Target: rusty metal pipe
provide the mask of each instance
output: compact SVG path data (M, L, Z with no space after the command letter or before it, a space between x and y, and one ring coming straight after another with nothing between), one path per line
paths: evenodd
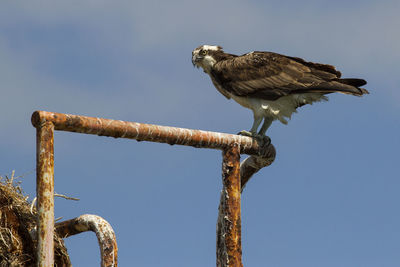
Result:
M37 179L36 184L38 220L37 225L37 238L38 242L37 253L37 265L41 267L44 266L54 266L54 243L53 239L54 233L54 157L54 125L49 121L43 121L36 126L37 130L37 167L36 165Z
M245 136L206 131L155 125L99 118L74 115L42 111L35 111L32 115L32 124L36 127L45 121L53 122L56 131L57 130L74 132L119 138L135 139L139 141L147 141L182 145L205 148L222 149L227 149L231 143L238 143L240 147L240 152L245 154L256 155L262 154L264 147L256 139Z
M240 189L242 193L245 186L252 176L262 168L271 165L275 158L276 154L275 148L269 144L263 156L255 156L253 155L247 158L240 163L240 175L241 187ZM229 261L227 247L226 247L224 238L226 235L226 227L225 223L226 213L226 192L224 189L221 193L220 202L218 213L217 226L217 267L235 266L233 265L229 265Z
M241 226L241 192L240 169L240 149L238 144L234 143L227 149L223 151L222 177L223 183L223 188L221 193L220 210L222 214L218 223L220 226L221 231L217 237L217 266L229 267L242 267Z
M101 258L101 267L117 267L118 251L116 237L114 232L110 224L106 220L99 216L95 215L88 214L84 214L76 218L69 220L57 223L55 227L57 233L60 237L64 238L84 232L88 231L92 231L96 234L100 248Z

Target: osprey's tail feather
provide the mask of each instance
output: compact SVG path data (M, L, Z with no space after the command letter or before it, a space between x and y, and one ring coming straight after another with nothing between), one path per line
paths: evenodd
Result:
M343 79L337 79L337 80L339 83L349 85L354 87L360 91L353 93L355 95L360 96L364 94L369 94L369 91L363 88L361 88L359 87L368 83L366 81L362 79L352 78L347 78Z
M303 93L311 92L327 94L336 92L358 96L361 96L365 94L369 94L368 90L358 87L366 84L366 81L362 79L349 78L347 79L337 79L321 83L319 85L302 90L297 91Z
M367 83L364 79L352 78L344 78L340 79L336 79L336 81L337 81L344 84L351 85L357 87L359 87L367 84Z

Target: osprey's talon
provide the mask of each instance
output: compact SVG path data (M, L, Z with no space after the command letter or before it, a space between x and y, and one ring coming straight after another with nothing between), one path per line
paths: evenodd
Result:
M259 134L256 134L252 136L263 146L267 146L271 143L271 139L268 136Z
M239 135L251 137L255 137L256 135L256 134L249 131L243 130L237 133L237 135Z
M268 154L267 146L268 147L271 143L271 138L265 135L258 135L254 138L256 138L262 148L259 153L258 156L264 157L265 158ZM265 153L267 154L264 154Z
M262 146L265 147L269 146L271 144L271 140L270 137L269 137L265 135L261 136L260 137L262 143Z

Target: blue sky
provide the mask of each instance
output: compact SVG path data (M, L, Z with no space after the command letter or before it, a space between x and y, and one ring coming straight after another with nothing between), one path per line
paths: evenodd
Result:
M254 50L272 51L334 65L347 77L366 78L371 94L361 98L344 95L330 95L330 101L301 108L287 126L275 122L268 132L278 152L275 163L254 176L242 194L243 263L247 266L399 266L400 216L398 212L399 195L400 105L399 77L400 45L399 1L200 1L75 1L61 2L33 1L27 2L7 1L0 4L0 89L2 93L0 109L0 175L9 175L13 169L22 177L22 186L31 199L35 196L35 129L31 126L30 117L34 109L232 133L251 128L252 113L217 93L206 74L191 66L191 51L202 43L222 45L226 52L241 54ZM58 132L55 136L55 192L81 198L79 202L56 199L56 216L68 219L87 213L100 215L111 223L117 235L120 266L213 266L215 262L215 229L221 179L221 153L217 151ZM74 266L99 266L99 251L94 233L86 233L65 240Z

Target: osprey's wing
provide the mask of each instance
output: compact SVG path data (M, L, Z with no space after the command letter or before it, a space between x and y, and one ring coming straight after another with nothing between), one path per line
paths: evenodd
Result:
M317 92L323 93L340 92L358 95L363 95L364 91L357 87L365 84L365 81L360 79L340 79L341 74L333 66L329 65L307 62L300 58L289 57L270 52L252 52L241 56L217 62L213 67L211 74L214 78L224 89L237 96L249 96L262 98L268 100L274 100L282 96L298 93Z

